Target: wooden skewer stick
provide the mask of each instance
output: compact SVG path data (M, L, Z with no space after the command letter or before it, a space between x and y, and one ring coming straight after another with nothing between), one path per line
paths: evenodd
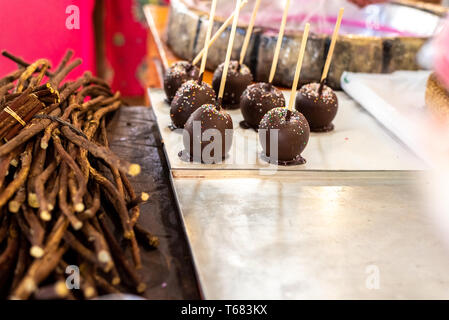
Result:
M320 84L320 88L319 92L321 92L323 86L328 74L333 55L333 54L338 36L339 31L344 11L344 8L340 8L339 14L337 20L334 30L332 38L327 57L323 71L321 78Z
M305 51L309 33L310 25L309 23L306 23L302 39L299 55L298 59L292 88L288 108L291 112L292 111L294 106L296 95L297 88L302 67L304 55L305 55Z
M244 60L250 40L254 26L258 10L260 6L261 0L256 0L256 1L252 14L251 19L248 26L244 41L242 46L239 63L241 65L243 64Z
M220 36L226 29L233 20L234 17L237 11L236 9L223 24L217 31L213 36L211 40L209 41L208 48L210 48L213 44ZM204 47L192 61L192 65L196 65L201 59L203 55L204 51ZM240 4L239 8L239 12L247 3L247 0L245 0Z
M155 42L161 59L164 70L163 70L165 74L165 72L169 67L168 60L165 53L162 42L158 34L154 19L151 13L150 7L147 5L148 6L144 6L144 13L145 15L150 28L151 33Z
M276 72L279 56L282 43L288 14L288 12L290 5L290 0L287 0L285 6L281 24L276 45L275 50L274 56L270 73L269 78L270 85L273 81Z
M214 24L215 13L217 2L217 0L213 0L211 6L209 17L209 22L207 30L205 42L203 51L204 53L202 57L202 60L200 70L200 81L202 81L202 76L205 70L208 53L208 44L209 44L213 26Z
M227 76L232 51L235 38L236 30L238 22L239 17L241 0L237 0L237 3L234 17L228 45L223 71L220 87L218 95L218 100L221 101L223 97Z

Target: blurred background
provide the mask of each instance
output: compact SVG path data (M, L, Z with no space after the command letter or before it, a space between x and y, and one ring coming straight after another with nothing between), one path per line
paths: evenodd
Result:
M144 104L144 88L151 85L157 77L156 68L153 64L155 45L146 23L142 7L147 4L165 6L169 5L169 0L48 0L44 2L36 0L0 0L0 46L2 50L7 50L29 61L42 57L48 57L54 64L61 58L67 48L71 48L75 51L75 55L82 58L84 62L71 76L76 77L86 70L92 70L99 76L111 83L113 90L118 90L133 104ZM71 29L63 28L73 11L65 12L72 4L79 8L80 27ZM15 69L15 64L7 59L0 59L0 74L4 74ZM383 1L376 0L350 0L360 6ZM159 11L165 13L155 17L156 24L165 23L167 19L165 11ZM449 0L426 0L426 2L443 4L448 5ZM196 1L200 4L206 1Z

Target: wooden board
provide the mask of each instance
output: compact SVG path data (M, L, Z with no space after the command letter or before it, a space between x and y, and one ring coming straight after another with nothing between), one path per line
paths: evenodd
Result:
M131 180L137 192L147 191L151 197L149 202L141 206L140 223L160 238L160 246L158 250L149 250L142 248L143 275L148 287L144 297L151 299L199 299L200 295L189 249L185 236L184 231L170 183L168 171L160 137L152 110L145 107L124 107L117 112L108 126L108 132L112 150L123 159L140 164L142 168L141 174Z

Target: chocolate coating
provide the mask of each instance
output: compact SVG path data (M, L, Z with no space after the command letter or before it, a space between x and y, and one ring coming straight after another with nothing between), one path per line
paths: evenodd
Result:
M310 130L308 123L304 116L299 112L295 110L291 112L286 108L274 108L266 113L259 125L259 137L263 150L263 155L265 159L270 162L285 165L303 164L306 161L301 156L309 140ZM278 135L277 146L271 145L270 140L273 129L278 129ZM273 148L277 148L277 159L275 159L276 152Z
M199 77L199 69L195 66L194 66L189 62L185 61L181 61L173 64L166 72L164 76L164 88L168 101L171 102L180 86L185 82L189 80L197 80Z
M235 109L239 108L240 98L243 92L247 87L253 81L253 77L249 68L245 65L239 65L239 61L232 60L229 65L227 78L224 92L223 97L223 107L229 109ZM217 95L219 92L222 76L223 73L224 63L221 63L214 72L212 85Z
M318 92L320 84L318 83L311 83L303 86L296 95L296 109L303 114L309 123L311 131L316 132L332 131L334 127L332 122L336 115L338 110L338 98L332 89L324 84L321 97Z
M215 92L207 83L194 80L190 80L181 85L172 101L170 115L174 126L178 128L183 128L190 115L201 106L207 104L215 104Z
M240 100L240 108L245 121L245 125L254 129L258 129L260 122L265 114L270 110L277 107L285 107L285 98L281 91L274 86L268 83L256 83L247 87L243 93Z
M232 145L233 131L233 125L231 116L223 109L211 104L206 104L197 109L190 117L187 121L184 128L183 141L185 150L180 152L181 159L198 162L213 163L219 162L226 157ZM212 159L203 159L203 152L206 147L214 141L214 136L208 138L204 135L207 130L211 135L214 131L209 129L217 129L221 136L221 157L218 153L216 156L212 145L212 149L205 153Z

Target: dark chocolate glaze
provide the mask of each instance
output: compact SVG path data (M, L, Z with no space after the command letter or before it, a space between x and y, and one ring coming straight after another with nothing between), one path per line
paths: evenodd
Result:
M235 109L239 108L240 104L240 98L243 92L252 81L253 77L249 68L245 65L239 65L238 61L233 60L230 61L223 98L223 107L227 109ZM224 63L221 63L214 72L212 85L216 93L218 94L221 82L224 67Z
M200 107L206 104L215 104L215 92L207 83L196 80L189 80L182 84L172 101L170 114L173 124L177 128L183 128L190 115Z
M194 66L189 62L185 61L181 61L173 64L166 72L164 76L164 88L167 98L168 102L171 103L177 91L181 85L185 82L189 80L197 80L199 77L199 69L195 66Z
M262 158L269 159L269 163L274 163L282 165L292 165L305 163L305 159L301 158L301 154L304 150L309 140L310 130L308 123L304 116L299 112L295 110L291 112L286 108L274 108L267 112L260 123L259 128L259 139L261 143L263 151ZM273 129L278 129L277 158L275 158L276 151L271 149L270 137Z
M298 155L295 159L288 161L284 161L268 158L265 154L261 154L261 158L265 161L269 163L277 165L288 166L301 165L306 163L307 162L303 157L299 156Z
M239 125L241 128L246 130L247 129L251 129L257 132L258 130L258 126L256 127L250 125L250 124L243 120L243 121L240 122Z
M296 98L296 109L303 114L309 123L311 132L326 132L334 129L332 122L336 115L338 110L338 99L334 91L328 86L324 85L321 95L319 93L319 83L311 83L303 86L298 92Z
M231 116L223 109L211 104L206 104L197 109L186 122L184 129L183 141L185 150L180 153L180 158L184 160L189 159L196 162L208 162L203 159L203 150L213 141L213 137L205 141L201 141L206 130L213 129L218 130L221 136L221 159L216 160L220 160L224 159L228 153L232 145L233 131L233 125ZM194 154L199 151L194 151L194 142L195 140L195 145L200 146L201 154ZM214 153L214 149L210 151L210 158L219 158ZM194 133L194 125L199 126L198 130Z
M267 83L256 83L247 87L240 98L240 106L243 117L247 126L251 128L258 129L260 122L265 114L270 110L277 107L285 107L285 98L281 91L271 84Z

